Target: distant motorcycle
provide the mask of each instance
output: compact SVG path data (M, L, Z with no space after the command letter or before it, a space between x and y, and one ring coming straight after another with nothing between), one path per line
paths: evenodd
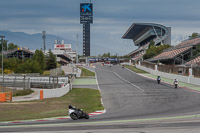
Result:
M69 117L70 115L71 119L76 120L86 118L84 119L89 119L89 115L86 113L82 111L84 110L76 108L72 106L69 106Z

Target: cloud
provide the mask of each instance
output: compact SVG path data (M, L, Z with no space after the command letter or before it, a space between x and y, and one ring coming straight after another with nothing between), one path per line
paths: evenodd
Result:
M200 10L199 6L200 2L199 0L128 0L93 0L94 16L94 24L91 24L91 54L96 55L107 52L122 54L126 54L135 49L136 48L133 44L132 40L121 39L121 37L126 31L132 23L141 22L154 23L158 23L172 28L172 42L175 42L182 37L189 35L194 32L200 32L200 16L199 14ZM80 3L89 1L85 0L32 0L34 1L26 0L1 0L0 9L0 29L2 30L20 31L32 34L37 33L41 33L41 31L46 30L50 34L58 35L68 39L74 40L76 43L76 34L79 34L79 48L81 52L82 46L82 25L78 23L80 22L79 17Z

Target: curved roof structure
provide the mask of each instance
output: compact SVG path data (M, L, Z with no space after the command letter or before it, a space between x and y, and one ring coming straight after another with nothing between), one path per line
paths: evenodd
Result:
M156 46L162 43L169 44L171 44L171 29L170 27L166 27L162 25L153 23L133 23L122 37L124 39L131 39L133 40L135 45L138 46L142 46L146 44L152 40L154 40Z

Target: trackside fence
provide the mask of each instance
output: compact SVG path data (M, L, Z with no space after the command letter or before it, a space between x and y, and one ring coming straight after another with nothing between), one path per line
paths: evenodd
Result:
M5 77L0 76L0 86L8 87L19 88L27 89L34 88L45 88L47 89L60 88L68 83L68 77L66 76L44 76L46 77L37 76L33 77L29 76L6 76L8 75L4 76Z

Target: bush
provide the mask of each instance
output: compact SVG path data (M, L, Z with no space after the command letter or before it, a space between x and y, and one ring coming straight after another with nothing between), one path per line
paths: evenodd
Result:
M40 65L37 61L33 60L29 59L31 60L28 60L24 63L19 65L16 70L16 73L38 73L42 74L42 71Z
M27 90L16 90L13 94L13 96L23 96L28 95L34 92L34 91L30 89L25 89Z
M12 74L13 72L13 71L8 69L4 69L4 73L7 74Z

